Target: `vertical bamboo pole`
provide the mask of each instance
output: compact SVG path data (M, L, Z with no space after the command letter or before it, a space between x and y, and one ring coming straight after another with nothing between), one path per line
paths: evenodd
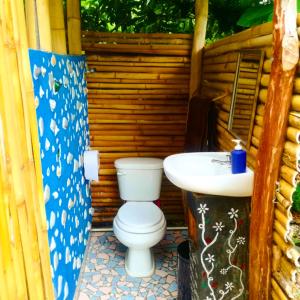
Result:
M44 296L47 299L54 299L52 281L50 270L50 257L48 243L48 233L46 221L43 188L42 170L39 144L38 129L35 106L34 105L34 95L31 77L30 63L28 57L28 47L25 33L26 31L26 26L24 12L22 5L22 0L10 0L15 6L13 17L14 27L18 29L14 31L14 37L16 41L17 58L19 67L21 91L23 99L25 124L27 124L26 138L28 147L28 155L31 163L29 165L32 176L31 185L31 189L35 196L34 205L36 209L32 208L34 213L34 217L36 222L39 254L41 258L41 268L43 276Z
M79 55L82 53L81 42L81 30L80 9L80 4L79 0L67 0L67 14L68 36L68 46L69 52L70 54Z
M25 0L25 4L26 24L28 43L28 46L33 49L39 49L40 47L39 40L39 36L37 20L36 9L36 1L34 0Z
M51 30L50 23L49 4L49 0L35 0L36 2L37 20L38 24L39 40L40 49L51 52L52 51Z
M49 248L48 244L45 211L43 200L42 178L40 164L40 157L38 145L37 130L33 92L29 63L23 0L0 0L0 126L0 205L1 211L0 236L6 235L6 238L0 249L0 263L5 269L6 291L7 295L4 299L54 299L50 270ZM1 284L1 300L3 294Z
M49 8L50 12L51 33L52 43L53 52L55 52L61 54L66 54L66 36L64 18L63 5L63 1L61 0L52 0Z
M257 155L257 163L255 172L254 189L252 201L251 221L250 230L250 255L249 284L250 300L266 300L270 299L270 291L271 269L273 219L275 191L276 182L279 174L281 158L285 136L292 93L295 70L298 60L298 39L296 27L296 0L274 0L273 37L273 41L274 59L272 63L268 95L265 107L263 130Z
M190 99L195 92L199 88L201 79L201 69L202 53L205 43L206 31L208 15L208 0L196 0L195 5L195 25L194 30L193 45L191 59L190 85Z

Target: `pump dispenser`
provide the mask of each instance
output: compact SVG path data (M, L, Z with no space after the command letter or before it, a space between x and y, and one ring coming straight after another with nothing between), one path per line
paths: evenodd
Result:
M234 149L231 153L231 164L232 174L246 173L246 151L242 149L241 142L239 139L233 139L232 141L236 143L236 145Z

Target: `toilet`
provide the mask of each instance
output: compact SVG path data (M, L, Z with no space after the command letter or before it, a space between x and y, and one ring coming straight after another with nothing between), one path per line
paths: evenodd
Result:
M160 208L152 202L159 198L160 194L163 164L163 160L155 158L138 158L122 158L115 161L115 166L117 170L118 185L121 199L127 202L120 207L113 221L113 230L118 240L123 244L128 247L125 259L125 267L127 274L133 277L148 277L152 275L155 269L155 262L151 248L163 238L166 230L166 220Z

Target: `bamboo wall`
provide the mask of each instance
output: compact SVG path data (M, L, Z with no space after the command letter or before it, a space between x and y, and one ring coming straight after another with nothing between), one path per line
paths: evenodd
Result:
M87 75L88 87L89 117L91 144L92 148L100 151L100 182L92 184L92 204L95 209L94 220L94 225L106 222L111 223L121 203L119 196L114 165L114 160L123 157L155 157L164 158L169 155L183 151L189 85L190 55L192 40L192 36L184 34L119 34L87 32L83 32L82 46L87 55L88 68L96 71ZM169 224L180 224L183 220L183 213L180 190L173 185L164 177L161 194L161 205Z
M272 287L272 299L300 299L300 253L299 248L295 246L296 239L300 237L300 224L299 215L291 210L292 202L299 196L296 192L296 188L299 183L300 124L300 69L299 67L294 85L294 91L289 118L289 124L287 130L278 189L276 194L275 207L275 216L273 236L274 242L273 246ZM272 56L272 24L263 24L219 41L206 48L203 63L204 74L203 91L206 95L216 96L226 93L228 94L218 106L217 133L218 147L222 150L231 150L233 146L231 140L233 136L226 130L229 116L230 103L237 58L237 51L241 49L263 49L265 54L257 107L254 126L251 138L251 144L248 150L248 164L255 168L255 159L261 134L264 115L264 107L267 97L267 91L271 68Z
M0 299L54 299L53 289L51 280L49 251L43 192L41 167L37 125L35 111L33 90L30 73L23 2L15 0L5 0L0 2L0 120L0 288Z

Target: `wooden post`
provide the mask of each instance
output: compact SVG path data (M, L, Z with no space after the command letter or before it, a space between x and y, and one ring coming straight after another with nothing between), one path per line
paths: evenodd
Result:
M69 52L70 54L79 55L82 53L81 42L81 30L80 9L80 4L79 0L67 0L67 14L68 36L68 46Z
M61 54L66 54L66 36L64 18L63 4L62 0L51 0L51 4L49 8L50 12L51 33L52 43L53 52L55 52Z
M194 32L193 45L191 59L190 85L190 99L194 93L200 85L201 77L201 69L202 51L204 47L205 43L206 31L208 15L208 0L196 0L195 5L195 25Z
M273 41L274 59L272 63L268 95L265 107L265 113L263 127L263 131L261 136L259 149L257 155L257 163L255 172L254 189L252 203L250 232L249 285L249 300L267 300L271 298L270 293L272 254L273 217L276 182L279 174L281 158L285 136L291 100L295 70L298 60L298 38L296 28L296 0L287 1L283 0L274 0L273 37Z
M39 41L39 45L41 50L50 51L52 51L51 30L50 23L49 4L49 0L36 0L37 21L38 23Z

